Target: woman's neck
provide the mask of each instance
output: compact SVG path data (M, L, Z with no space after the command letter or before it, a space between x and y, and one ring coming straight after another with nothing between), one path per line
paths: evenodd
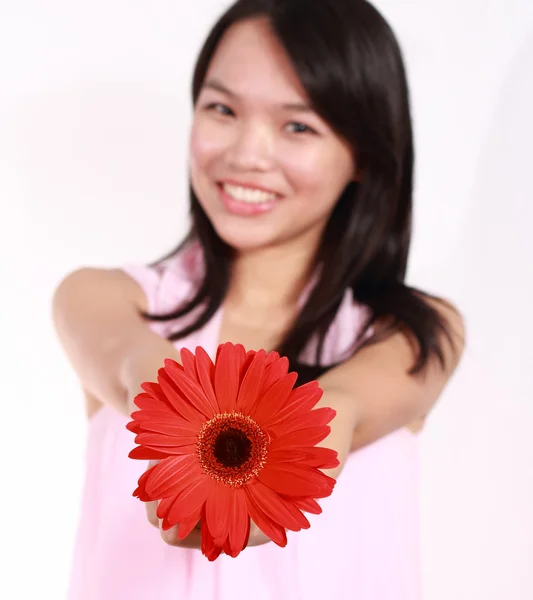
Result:
M314 248L284 245L276 247L263 248L253 251L241 252L237 255L233 264L231 279L225 302L245 308L261 309L266 311L291 308L295 306L310 277L314 264Z

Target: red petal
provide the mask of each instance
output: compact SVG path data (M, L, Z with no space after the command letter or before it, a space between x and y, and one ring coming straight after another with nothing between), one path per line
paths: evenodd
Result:
M164 454L166 458L174 456L183 456L187 455L191 456L195 455L197 448L197 444L189 444L191 445L179 446L166 446L166 447L154 445L148 445L143 447L153 450L160 453Z
M246 501L248 513L253 521L261 531L275 543L281 547L285 547L287 543L286 533L285 529L265 515L263 511L258 506L253 497L248 493L246 493Z
M221 553L223 549L222 547L217 547L214 543L214 541L204 521L201 527L201 545L202 553L207 557L209 561L215 561Z
M211 479L203 474L193 478L187 488L181 493L169 512L168 518L170 521L178 523L189 519L200 512L206 501L210 487Z
M303 448L298 447L298 448L271 447L268 451L268 461L273 463L290 462L295 462L304 461L307 457L307 455Z
M270 352L267 357L265 372L262 385L261 394L262 395L268 391L271 386L285 375L287 375L289 367L289 360L285 357L280 358L278 352Z
M318 503L313 498L299 497L288 497L287 499L292 501L299 509L307 512L313 514L317 514L317 515L322 513L322 509Z
M239 378L242 383L244 376L252 362L257 353L257 351L251 350L253 351L248 351L246 352L244 362L241 363L241 367L240 374Z
M180 363L173 359L169 358L168 358L164 360L165 366L166 366L168 362L168 365L178 370L184 371L184 368Z
M248 484L245 489L247 494L251 495L259 508L273 521L284 527L293 531L299 531L303 528L309 528L310 524L304 516L293 504L286 501L271 489L256 479Z
M163 421L153 419L137 422L142 429L142 431L148 431L146 432L158 433L172 437L191 437L197 439L198 429L185 420Z
M200 505L198 509L188 518L184 520L182 520L179 524L177 535L178 539L181 540L185 539L194 529L200 520L202 512L202 505Z
M265 350L261 350L254 355L244 376L240 387L236 406L236 410L241 411L245 414L249 414L249 410L255 405L259 396L263 376L265 368L266 358Z
M240 554L240 550L234 552L230 544L229 537L224 541L223 547L224 553L233 558L235 558Z
M318 382L313 381L296 388L290 393L286 403L278 413L273 413L263 422L263 427L269 428L290 418L295 414L301 414L313 409L320 400L323 394L322 389L318 386Z
M134 492L133 491L133 496L138 497L141 501L146 502L151 500L152 498L147 494L146 489L146 483L148 479L154 471L157 465L154 465L146 470L139 478L138 482L138 486Z
M302 462L307 466L322 469L330 469L338 467L340 463L338 457L338 452L332 449L321 447L314 447L312 448L302 448L306 455Z
M161 389L172 404L174 408L183 418L196 425L199 425L206 419L196 408L181 392L165 369L161 368L158 373L158 379Z
M187 375L184 370L175 368L175 361L165 360L165 369L184 397L200 412L205 416L211 418L216 413L206 397L201 386L197 383L196 378L192 378Z
M139 393L134 399L134 403L138 408L143 409L149 409L154 408L159 405L158 401L154 397L148 393Z
M232 507L232 495L234 492L230 487L222 483L215 483L211 487L210 493L206 501L205 512L205 516L206 524L213 538L216 545L222 546L228 534L228 530L230 511Z
M180 354L181 362L183 367L183 371L191 378L196 379L196 362L195 355L186 348L184 347L180 349Z
M292 496L310 496L316 498L326 497L330 495L335 484L335 480L317 470L292 463L283 463L271 465L267 463L265 467L258 475L258 479L267 486L277 493Z
M199 345L196 349L196 364L198 381L200 382L206 397L213 409L214 413L220 412L218 402L214 390L215 367L206 351Z
M141 425L139 421L131 421L126 424L126 429L136 434L140 432L141 430Z
M154 401L154 406L149 410L155 409L159 410L168 411L171 413L175 413L175 407L170 398L168 398L164 391L161 387L159 383L153 382L145 382L141 384L141 388L146 392L153 397L157 404ZM164 369L159 369L158 373L164 372Z
M168 454L154 449L142 447L136 447L128 453L128 457L132 459L143 460L157 460L167 458Z
M284 376L273 384L264 395L260 398L253 411L252 417L260 424L274 412L278 412L285 403L298 377L297 373L292 372Z
M158 499L178 494L183 489L189 485L191 478L198 475L201 472L197 464L197 460L195 456L177 456L167 457L154 467L146 483L146 492L154 499Z
M222 345L215 366L215 388L219 406L222 413L229 413L234 412L239 384L239 366L234 345L228 342Z
M290 432L274 439L271 444L272 449L297 447L302 446L312 446L324 440L330 433L330 426L318 426L316 427L311 427Z
M180 423L191 424L184 419L173 410L162 410L143 409L131 413L131 416L134 421L138 421L140 422L148 420L171 421Z
M250 530L250 519L247 511L245 491L241 488L235 490L232 499L232 504L229 521L229 534L228 541L231 551L230 555L234 557L247 546Z
M242 370L247 361L247 352L242 344L235 344L235 354L239 369L239 381L242 381L241 377L243 373Z
M197 444L197 436L188 436L172 437L167 435L145 431L141 431L135 438L135 443L147 446L153 446L161 448L170 447L179 447Z
M275 431L276 437L278 437L296 430L303 429L311 427L328 425L332 421L336 414L336 411L327 407L323 407L307 412L297 413L290 418L280 423L271 429Z
M177 523L170 523L167 518L169 512L172 506L177 499L177 496L171 496L171 497L160 500L157 507L156 514L158 518L164 520L160 527L164 530L168 530L172 528Z

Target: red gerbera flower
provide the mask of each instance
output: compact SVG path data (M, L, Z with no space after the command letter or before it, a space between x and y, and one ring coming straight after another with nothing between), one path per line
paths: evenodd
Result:
M195 356L185 348L181 350L182 366L169 358L158 372L158 383L144 383L134 403L141 409L133 413L128 429L136 434L135 443L140 445L129 453L130 458L161 461L143 474L133 495L146 502L160 500L157 513L165 530L179 524L178 539L184 539L201 520L202 550L209 560L215 560L223 550L234 558L247 546L251 519L269 538L282 547L287 544L286 529L297 531L311 526L302 511L318 514L322 511L315 499L330 496L336 481L319 470L338 467L337 451L314 446L325 439L330 431L328 424L336 414L331 408L314 409L323 394L316 380L293 389L298 375L288 371L288 360L275 352L267 354L264 350L246 352L243 346L227 343L220 346L214 365L203 348L197 347Z

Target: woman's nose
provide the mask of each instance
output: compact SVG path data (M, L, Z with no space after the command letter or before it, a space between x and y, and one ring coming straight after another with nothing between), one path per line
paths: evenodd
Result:
M257 124L248 124L240 127L236 133L235 137L231 146L228 151L228 163L235 169L243 171L267 171L272 168L274 161L274 143L272 134L266 126Z

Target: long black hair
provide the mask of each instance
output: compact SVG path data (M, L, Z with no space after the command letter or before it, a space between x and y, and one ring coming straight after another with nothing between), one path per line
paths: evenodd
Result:
M211 60L224 34L233 24L249 18L266 17L273 31L284 48L315 110L338 134L352 145L362 174L361 181L350 183L339 198L326 227L316 257L317 265L321 265L319 283L313 289L292 327L277 350L289 358L291 368L299 373L299 384L318 377L332 365L322 365L320 360L324 339L347 289L351 288L355 300L368 307L370 316L359 338L378 322L386 327L375 327L363 345L381 340L399 330L404 331L416 349L416 357L410 372L416 375L435 356L444 367L443 335L453 344L448 322L425 299L430 296L404 284L411 234L414 151L407 81L401 51L393 31L378 11L366 0L237 0L213 27L198 57L193 79L193 104L197 101ZM178 319L203 305L204 310L192 324L173 333L168 339L175 341L204 326L218 310L228 289L234 252L216 233L191 187L190 192L192 227L184 242L164 259L180 252L189 242L199 242L203 252L205 274L194 298L169 314L144 316L150 320L163 321ZM318 340L315 366L299 364L298 357L314 335Z

